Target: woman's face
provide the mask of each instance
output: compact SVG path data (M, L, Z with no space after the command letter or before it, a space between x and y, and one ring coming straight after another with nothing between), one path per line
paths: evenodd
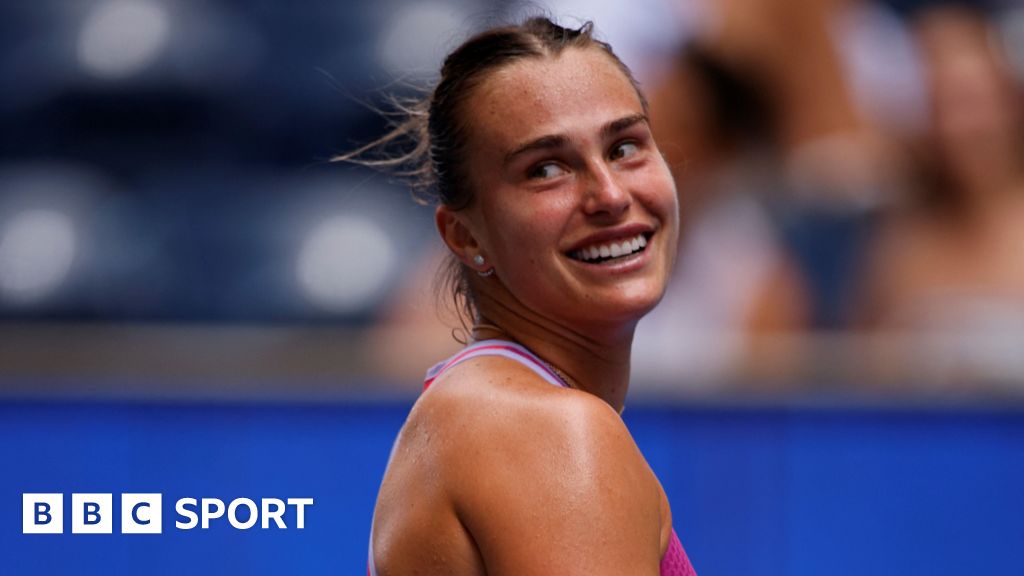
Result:
M480 292L510 296L544 317L579 325L593 324L622 325L637 320L659 301L670 275L677 245L678 219L676 192L671 174L652 137L640 99L629 80L602 50L575 48L555 57L520 60L489 75L474 91L463 111L469 124L467 170L475 200L464 212L466 224L506 292L487 286L495 277L481 281Z
M990 171L993 162L1015 153L1020 117L1011 80L992 48L989 32L982 22L954 11L940 9L919 23L918 31L931 83L933 126L937 143L953 171L973 170Z

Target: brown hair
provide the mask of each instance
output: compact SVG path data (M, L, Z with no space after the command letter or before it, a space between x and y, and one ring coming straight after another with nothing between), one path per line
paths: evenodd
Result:
M544 17L533 17L520 24L489 29L470 38L448 55L443 64L439 82L426 98L409 102L393 100L397 115L385 114L397 118L389 132L380 138L349 153L338 156L334 160L351 161L372 167L387 169L410 184L415 198L421 203L447 206L455 211L471 206L474 196L469 186L464 158L467 141L467 122L462 116L463 104L490 73L522 59L557 56L567 48L597 48L603 51L631 82L646 113L648 104L631 72L614 53L609 44L593 38L593 25L590 21L577 28L565 28ZM463 320L472 322L478 315L469 278L469 270L452 255L439 278L443 284L442 291L451 295L456 308Z

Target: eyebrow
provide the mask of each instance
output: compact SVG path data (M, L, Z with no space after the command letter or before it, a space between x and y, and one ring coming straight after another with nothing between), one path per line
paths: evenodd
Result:
M511 163L516 157L528 152L540 150L550 150L564 147L569 141L569 137L562 134L546 135L530 141L516 147L505 156L505 164ZM600 130L602 137L607 138L640 123L650 123L647 115L638 113L608 122Z

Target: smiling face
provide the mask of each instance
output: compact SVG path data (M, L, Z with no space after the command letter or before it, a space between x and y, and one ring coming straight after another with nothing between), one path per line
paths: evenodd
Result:
M652 137L641 100L629 80L607 55L595 48L571 48L554 57L526 58L491 73L474 91L461 111L468 124L466 170L475 199L470 208L448 213L440 208L438 221L457 220L465 229L463 242L448 242L466 264L476 255L481 253L495 270L494 278L475 278L477 292L497 300L508 298L546 318L578 327L595 324L615 326L631 325L659 301L669 277L675 254L678 230L677 201L672 177Z

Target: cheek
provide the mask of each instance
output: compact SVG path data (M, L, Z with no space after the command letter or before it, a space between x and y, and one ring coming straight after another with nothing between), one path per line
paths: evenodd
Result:
M565 197L557 191L545 191L529 195L518 202L495 206L489 217L490 229L502 232L494 238L494 246L507 255L513 256L520 260L536 261L538 254L552 246L556 246L572 205L571 199Z
M638 189L643 196L645 202L655 214L663 220L666 226L675 226L678 220L678 200L675 182L670 171L664 162L659 162L641 175L642 181L638 183Z
M541 234L537 224L537 218L514 206L507 207L495 207L486 216L486 229L490 233L486 247L495 266L505 271L519 275L527 271L536 264L536 255Z

